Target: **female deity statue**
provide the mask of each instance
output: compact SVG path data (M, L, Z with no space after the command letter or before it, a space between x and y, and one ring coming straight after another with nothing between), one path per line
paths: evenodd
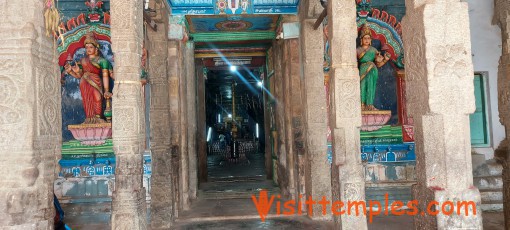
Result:
M110 63L104 58L100 56L99 49L100 46L93 34L87 34L84 43L86 51L85 56L80 60L77 63L67 62L64 67L66 72L72 76L80 80L80 89L86 118L83 124L88 124L105 123L106 121L102 119L103 98L109 100L112 95L109 91L109 79L111 67Z
M361 46L357 48L357 57L359 64L359 69L360 81L362 110L378 110L373 106L374 102L376 87L378 76L378 68L383 66L390 58L390 54L386 53L383 57L379 51L372 46L372 38L371 31L366 24L361 28L360 39Z

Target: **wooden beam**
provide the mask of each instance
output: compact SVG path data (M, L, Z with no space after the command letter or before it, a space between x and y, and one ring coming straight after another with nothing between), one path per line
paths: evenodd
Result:
M324 19L327 15L327 9L324 9L317 20L316 21L313 28L315 29L313 30L317 30L320 25L323 21Z

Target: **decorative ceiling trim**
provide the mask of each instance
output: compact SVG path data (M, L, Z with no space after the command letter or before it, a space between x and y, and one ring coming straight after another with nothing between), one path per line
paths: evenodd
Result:
M171 6L173 15L207 15L230 14L297 14L299 0L168 0L169 5Z
M236 32L259 31L274 31L279 24L280 19L280 15L187 15L184 20L187 28L190 33L222 32Z
M203 53L195 54L195 58L207 58L226 57L264 57L266 56L265 52L241 52L239 53Z
M198 33L192 34L193 41L198 42L207 42L228 41L232 41L255 40L264 40L268 39L272 40L276 37L276 33L273 31L261 31L259 32L220 32L202 33Z
M265 47L260 47L256 48L250 47L243 47L224 49L205 48L199 48L195 47L195 52L198 53L205 53L220 52L224 53L229 52L238 52L242 51L251 52L262 52L268 49Z

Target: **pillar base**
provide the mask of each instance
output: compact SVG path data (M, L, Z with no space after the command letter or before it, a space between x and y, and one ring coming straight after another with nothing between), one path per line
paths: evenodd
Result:
M479 190L475 186L462 190L450 191L437 187L424 188L414 184L413 189L414 201L419 203L414 205L419 210L414 217L415 229L483 229L481 203L481 198Z
M21 229L28 230L53 230L54 228L53 221L44 220L44 221L37 222L33 223L26 223L21 225L7 226L2 227L3 230L17 230Z
M124 192L117 192L113 194L112 209L112 214L111 219L112 229L147 229L146 203L145 198L145 190L140 191Z

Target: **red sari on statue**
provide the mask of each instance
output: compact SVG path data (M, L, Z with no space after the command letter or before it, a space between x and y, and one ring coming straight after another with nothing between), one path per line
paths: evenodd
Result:
M93 120L100 119L102 114L103 90L103 86L101 74L103 69L109 70L109 64L107 60L99 56L96 60L91 60L87 57L84 57L81 61L81 65L83 73L80 83L80 89L82 97L83 105L86 117L86 123L88 121L92 122Z

